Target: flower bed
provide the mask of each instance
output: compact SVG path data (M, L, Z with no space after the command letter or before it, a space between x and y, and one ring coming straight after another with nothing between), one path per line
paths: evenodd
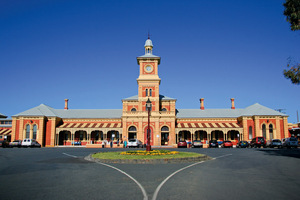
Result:
M149 151L143 150L139 150L135 151L129 151L121 152L120 155L139 155L143 156L147 155L151 156L156 155L172 155L179 154L179 152L177 151L161 150L154 150L147 152Z

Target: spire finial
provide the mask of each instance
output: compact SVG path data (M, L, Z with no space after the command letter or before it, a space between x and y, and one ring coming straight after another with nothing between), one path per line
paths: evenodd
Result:
M148 39L150 39L150 31L148 29Z

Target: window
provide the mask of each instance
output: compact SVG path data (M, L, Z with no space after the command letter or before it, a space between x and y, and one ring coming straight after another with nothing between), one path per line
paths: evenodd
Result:
M266 138L266 125L264 123L262 126L262 133L264 138Z
M252 128L252 126L249 126L249 139L250 141L253 137Z
M131 111L132 112L136 112L136 108L132 108Z
M145 92L145 96L148 96L148 89L146 89Z
M33 139L37 139L37 125L33 125Z
M167 145L169 140L169 128L167 126L163 126L161 129L161 145Z
M149 96L152 96L152 89L150 89L149 92Z
M269 132L270 140L273 139L273 125L271 123L269 126Z
M30 125L28 123L26 126L26 134L25 138L30 138Z
M161 112L162 111L167 111L167 109L166 108L162 108Z

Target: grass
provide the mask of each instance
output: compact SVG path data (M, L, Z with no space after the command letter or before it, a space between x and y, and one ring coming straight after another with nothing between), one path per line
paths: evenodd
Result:
M178 152L178 154L166 155L121 155L122 152L126 152L125 151L119 152L104 152L96 153L92 155L93 158L102 159L125 159L123 160L132 159L168 159L177 158L196 157L203 156L203 154L194 153L190 152ZM165 149L164 151L166 151Z

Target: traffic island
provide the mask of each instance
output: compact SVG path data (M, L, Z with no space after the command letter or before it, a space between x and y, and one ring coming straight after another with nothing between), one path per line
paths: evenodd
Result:
M207 155L189 152L183 152L164 150L154 150L149 152L140 150L135 151L112 152L104 152L91 154L84 159L95 162L107 163L128 164L159 164L182 163L186 163L199 162L213 159L207 156Z

